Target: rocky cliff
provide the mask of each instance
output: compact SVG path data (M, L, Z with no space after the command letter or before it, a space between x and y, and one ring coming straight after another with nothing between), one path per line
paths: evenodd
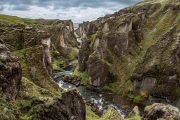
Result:
M179 22L179 17L180 1L176 0L170 1L166 0L158 1L153 0L147 1L145 0L134 5L123 9L111 15L108 15L91 22L85 22L79 25L79 29L76 31L81 37L86 36L86 40L82 39L82 46L79 53L79 72L86 72L89 80L89 83L94 86L100 86L107 90L122 93L122 94L127 93L137 101L146 99L149 95L152 97L159 97L169 102L178 100L179 94L179 62L179 29L180 31ZM133 89L134 95L130 94Z
M45 20L41 19L43 20L33 20L25 21L24 19L24 23L10 23L2 22L0 23L1 29L1 33L0 37L4 42L10 49L12 51L19 57L20 57L20 61L22 62L23 72L23 76L33 80L35 83L42 87L47 87L51 89L56 89L57 91L58 86L53 82L52 77L52 73L53 69L60 69L60 64L64 65L65 61L72 60L76 57L77 57L77 50L76 50L78 45L74 34L73 25L72 21L49 20ZM52 84L57 87L54 87L48 86Z
M52 73L55 67L60 68L60 65L77 57L77 52L76 50L78 45L74 34L73 23L69 20L65 21L57 20L42 20L44 19L35 20L16 18L13 19L20 19L22 23L12 23L8 21L4 22L0 22L0 56L1 66L0 93L1 97L0 102L1 107L0 110L0 119L4 120L8 119L9 120L21 119L26 120L44 119L46 120L53 119L70 120L68 119L79 120L85 120L86 111L84 101L77 91L75 90L64 92L59 87L54 81L52 77ZM4 16L10 19L10 16ZM18 57L11 55L13 54ZM12 54L10 53L12 50Z
M0 42L0 72L1 70L0 79L0 86L1 92L0 94L2 98L4 96L7 101L15 100L16 98L21 96L22 85L21 80L22 75L22 71L20 63L17 57L12 55L7 47L3 44L2 39Z

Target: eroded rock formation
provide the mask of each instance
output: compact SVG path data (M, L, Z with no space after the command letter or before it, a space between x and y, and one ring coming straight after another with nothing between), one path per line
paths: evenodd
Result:
M85 105L84 101L76 89L65 92L62 94L62 98L55 98L48 101L48 100L45 101L41 100L32 102L32 107L36 108L36 106L38 106L42 109L34 110L34 112L38 113L38 115L34 115L33 119L38 120L38 119L45 120L53 119L54 120L85 120L86 118L86 112ZM36 104L39 103L41 104ZM50 101L52 102L49 102Z
M155 103L151 106L146 107L145 112L145 113L142 119L145 120L156 120L162 118L162 119L171 120L179 120L180 118L180 110L177 108L170 105L166 105L161 103Z
M115 91L119 92L124 91L130 86L128 81L131 80L133 85L133 93L136 95L140 95L140 93L144 93L147 98L148 96L160 98L167 102L176 101L179 97L178 93L180 85L179 82L179 23L179 7L180 5L178 1L173 1L171 2L167 0L159 1L152 0L150 1L144 1L140 2L135 5L123 9L110 15L107 15L89 23L82 23L79 28L77 33L81 36L85 34L89 42L89 46L83 47L82 45L80 54L82 59L79 59L79 68L81 72L86 71L89 79L89 83L94 86L100 86L109 85L109 87ZM96 26L98 29L95 31L88 31L89 24ZM84 53L89 50L89 54ZM82 66L81 63L85 63Z
M20 98L21 94L20 95L21 87L22 82L21 84L22 71L21 66L17 57L11 54L9 50L2 42L2 39L0 42L0 74L0 86L1 92L4 94L0 94L0 95L4 95L5 93L6 100L11 101L9 100L14 100L19 96Z
M1 29L0 33L1 33L0 37L8 47L9 48L19 56L23 65L23 76L24 76L31 79L37 84L42 87L46 87L51 90L59 89L58 85L55 84L52 78L52 74L53 68L52 64L53 62L53 58L59 59L59 57L63 57L67 59L71 60L77 57L77 53L74 49L78 46L76 38L74 34L74 30L72 21L70 20L65 21L57 20L35 20L35 23L30 20L29 21L28 25L26 24L9 24L1 22L0 23ZM53 83L54 87L51 86Z
M176 100L178 98L179 80L179 67L178 67L180 63L180 52L179 54L180 48L180 42L179 44L180 39L179 36L176 31L175 27L171 29L158 40L148 48L145 54L137 65L137 66L132 75L131 78L134 88L134 93L136 94L140 92L141 91L147 91L145 92L152 94L150 95L158 96L163 98L168 102L169 100L172 101Z

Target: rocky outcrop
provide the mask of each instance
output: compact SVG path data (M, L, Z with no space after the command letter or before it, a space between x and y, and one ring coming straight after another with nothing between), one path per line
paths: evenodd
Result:
M75 90L72 90L65 92L62 94L62 98L58 98L46 100L37 100L31 103L32 107L36 108L37 105L39 109L40 108L42 109L35 110L33 111L37 113L31 118L34 120L40 120L38 119L47 120L51 119L56 120L85 120L86 118L86 112L85 105L84 101L78 92L74 89ZM39 103L41 104L36 104Z
M79 71L81 71L81 72L86 70L86 65L87 67L86 63L88 59L89 51L89 42L85 34L84 36L81 37L83 37L82 40L82 44L80 50L79 48L78 59L78 63L80 67L79 66Z
M11 54L9 50L2 42L2 40L0 40L0 71L0 88L1 93L0 94L2 98L4 94L7 101L14 100L19 96L20 98L21 94L20 95L21 87L22 82L21 84L22 71L21 66L17 57Z
M81 24L79 24L79 28L75 30L76 34L81 37L84 35L82 34L86 34L88 36L93 34L96 33L97 29L97 27L94 23L90 22L84 22Z
M134 47L138 50L135 51L139 51L141 49L136 45L141 42L143 38L142 30L142 21L145 19L142 16L136 13L126 13L128 14L123 14L118 17L119 18L111 17L106 17L99 23L98 23L100 20L95 21L91 23L99 27L99 30L95 32L88 27L89 23L85 23L81 24L78 30L79 33L82 37L82 34L86 34L91 44L91 45L89 49L91 50L89 57L84 53L87 51L88 44L85 48L84 46L83 48L83 44L80 50L79 55L82 58L87 58L85 59L79 59L80 72L85 70L88 71L88 75L90 82L91 85L96 86L102 86L110 80L114 75L112 75L112 71L109 69L109 65L114 63L114 57L119 59L122 55L127 53L129 48L130 50L133 46ZM83 66L80 64L84 61L87 61L87 65L83 64ZM95 34L95 36L93 39L93 41L91 37Z
M171 2L167 0L158 1L153 0L149 1L143 1L133 6L125 8L111 15L107 15L90 23L94 25L98 28L97 31L89 31L87 23L82 23L78 30L80 37L85 33L89 42L89 46L84 47L82 46L80 51L79 68L81 72L86 71L89 79L89 83L94 86L102 86L106 85L115 91L119 92L124 91L128 92L127 88L130 87L130 79L133 86L133 93L136 95L140 95L140 93L146 94L146 99L150 94L149 101L152 97L156 98L161 99L165 102L172 102L177 100L179 96L179 89L180 85L179 78L179 35L178 31L180 30L179 23L178 8L179 10L179 1L173 1ZM89 50L89 53L85 53Z
M155 103L151 106L149 106L145 108L145 112L143 118L141 119L146 120L156 120L162 118L162 119L171 120L179 120L180 118L180 110L177 108L170 105L166 105L161 103Z
M144 91L152 95L164 98L167 102L176 100L178 97L179 82L179 70L180 58L179 54L180 48L179 44L180 38L178 34L176 34L176 29L175 27L171 29L165 34L157 41L149 47L145 54L142 58L138 64L131 77L131 79L133 83L134 89L134 93L136 94L140 92L140 91Z
M77 57L77 52L75 48L78 46L76 38L74 34L73 24L71 20L64 21L58 20L35 20L32 23L30 19L28 25L26 24L9 24L0 22L0 25L2 30L0 31L1 35L0 36L6 45L21 58L21 60L23 68L23 76L27 77L31 79L37 84L42 87L49 86L49 87L46 88L53 90L54 89L59 89L58 86L54 82L52 78L53 66L52 68L53 58L59 59L60 57L64 59L65 58L71 60ZM52 83L55 87L51 87ZM21 54L18 52L22 52Z
M101 119L104 120L124 120L114 108L108 108L108 109L104 115L103 115Z

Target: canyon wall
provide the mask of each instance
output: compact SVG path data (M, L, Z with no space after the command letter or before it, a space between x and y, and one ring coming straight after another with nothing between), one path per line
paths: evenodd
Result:
M137 96L148 98L148 96L162 99L167 102L177 101L179 97L179 67L179 30L180 30L179 23L179 12L180 6L179 1L174 0L170 3L168 0L158 1L153 0L149 1L142 1L130 7L125 8L113 14L102 17L94 21L81 23L77 31L78 35L82 37L82 42L82 46L79 53L79 71L88 73L87 74L90 85L113 91L122 94L133 94L134 98ZM87 37L83 40L83 36Z

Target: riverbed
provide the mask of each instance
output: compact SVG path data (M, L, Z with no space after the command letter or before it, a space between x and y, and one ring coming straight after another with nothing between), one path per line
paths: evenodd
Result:
M107 92L103 91L99 88L92 87L90 88L83 86L81 86L77 87L69 83L65 82L62 81L61 78L57 78L56 81L61 88L66 91L67 90L74 88L76 88L84 99L87 101L92 101L97 106L98 112L96 112L97 115L102 116L106 111L108 107L113 107L124 119L128 114L128 113L132 111L132 109L136 106L138 106L139 110L142 112L144 108L144 105L140 104L141 103L136 103L131 100L121 97L119 95L109 92ZM69 74L70 75L72 74L72 70L70 69L65 69Z

